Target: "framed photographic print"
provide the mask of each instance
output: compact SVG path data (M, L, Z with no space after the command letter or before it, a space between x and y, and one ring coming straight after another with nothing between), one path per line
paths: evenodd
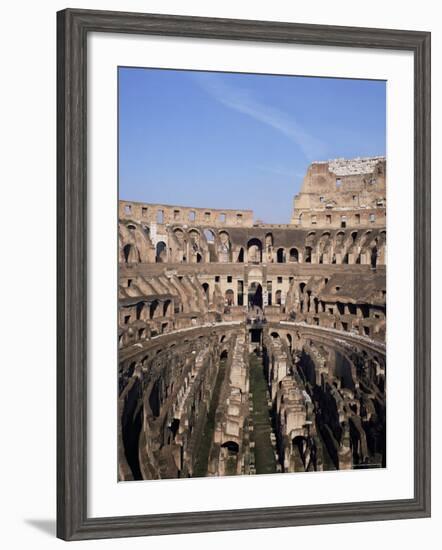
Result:
M430 34L418 32L67 9L58 14L58 537L71 540L423 517L430 515Z

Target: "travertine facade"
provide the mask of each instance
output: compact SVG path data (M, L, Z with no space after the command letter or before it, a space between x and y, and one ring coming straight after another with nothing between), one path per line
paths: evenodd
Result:
M252 212L120 202L119 241L120 286L119 291L119 476L121 480L379 467L385 465L385 368L386 293L385 158L313 163L309 168L300 194L295 199L295 213L291 225L254 224ZM337 190L336 176L342 179ZM310 215L318 216L312 225Z
M301 191L294 199L294 205L292 223L302 227L333 228L360 227L384 227L386 211L386 164L385 157L371 157L350 160L338 159L326 162L315 162L311 164L304 179Z

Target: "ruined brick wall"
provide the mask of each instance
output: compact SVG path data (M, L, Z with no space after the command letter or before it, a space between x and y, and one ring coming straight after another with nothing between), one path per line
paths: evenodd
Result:
M241 227L251 227L253 224L253 212L250 210L241 210L201 208L171 205L145 203L121 200L119 203L119 218L122 220L132 220L141 223L164 225L169 224L178 224L220 227L228 226Z
M325 162L313 162L309 167L303 182L301 191L294 199L292 218L292 224L302 227L334 228L343 227L373 226L378 227L385 225L386 203L386 162L385 157L369 157L349 160L337 159Z

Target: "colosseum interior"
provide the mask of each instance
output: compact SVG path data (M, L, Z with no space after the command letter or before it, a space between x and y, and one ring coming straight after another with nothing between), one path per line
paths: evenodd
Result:
M385 157L313 162L308 169L300 192L294 199L290 223L278 225L255 223L251 210L231 210L119 201L119 465L119 481L132 480L375 468L386 466L386 217Z

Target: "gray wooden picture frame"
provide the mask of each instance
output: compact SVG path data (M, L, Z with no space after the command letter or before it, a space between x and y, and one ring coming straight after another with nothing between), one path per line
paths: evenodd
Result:
M57 13L57 246L58 252L57 271L58 328L57 337L57 536L66 540L137 536L305 525L428 517L430 513L430 33L424 32L192 17L68 9ZM415 386L414 417L414 497L410 499L336 504L277 507L185 513L87 518L87 196L87 130L86 126L87 90L87 37L89 32L104 32L315 45L412 51L414 56L414 110L415 124L414 147L414 222L415 230L414 253L414 382Z

